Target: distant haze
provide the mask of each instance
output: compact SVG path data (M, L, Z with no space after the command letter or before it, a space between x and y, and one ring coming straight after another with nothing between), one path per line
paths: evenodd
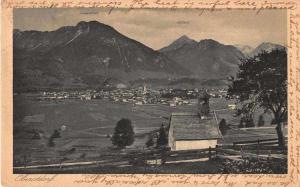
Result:
M224 10L216 12L205 12L199 17L200 10L179 10L173 11L165 9L143 9L126 12L126 9L118 9L109 14L107 9L93 9L73 8L71 9L14 9L14 29L48 31L55 30L63 26L73 26L82 21L88 21L95 20L111 26L121 33L146 45L154 49L159 49L168 45L181 36L185 35L198 41L202 39L213 39L225 44L240 44L255 47L264 42L270 42L285 45L287 38L287 10L266 10L262 11L257 15L255 11L249 10Z

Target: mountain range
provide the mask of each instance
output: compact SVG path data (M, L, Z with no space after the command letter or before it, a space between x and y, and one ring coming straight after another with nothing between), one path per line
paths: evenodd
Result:
M105 81L110 80L116 82L124 82L140 78L156 77L167 78L188 75L189 72L163 54L156 51L138 42L123 35L110 26L94 21L89 22L81 22L74 26L63 27L57 30L49 32L29 31L22 32L17 30L14 31L14 41L13 45L14 55L14 83L15 88L23 87L27 88L32 87L80 87L101 85Z
M159 50L161 52L185 68L192 72L192 76L202 79L225 78L229 75L233 74L237 71L240 60L245 57L244 54L235 47L230 45L225 45L211 39L205 39L198 42L189 38L186 36L182 36L177 40L170 44L170 45Z
M122 83L129 84L133 81L138 80L158 79L171 80L189 77L199 79L223 79L230 75L235 74L241 59L248 55L235 46L229 45L225 45L211 39L205 39L198 42L185 36L179 38L169 45L159 50L154 50L139 42L127 37L120 33L112 27L95 21L88 22L80 22L75 26L68 26L62 27L54 31L26 31L14 30L13 37L13 50L14 90L21 91L43 89L100 87L106 84L113 84ZM252 51L254 55L263 50L283 47L275 44L264 43Z

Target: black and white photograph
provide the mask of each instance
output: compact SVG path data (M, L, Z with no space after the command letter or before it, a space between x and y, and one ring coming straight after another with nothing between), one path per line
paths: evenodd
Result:
M13 174L288 174L288 151L287 62L287 10L283 9L257 11L241 9L202 12L196 9L138 9L120 8L112 10L105 8L14 8L13 16Z

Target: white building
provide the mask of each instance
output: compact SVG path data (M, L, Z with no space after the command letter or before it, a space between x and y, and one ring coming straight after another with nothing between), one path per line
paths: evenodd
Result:
M211 147L211 148L215 148L217 144L217 139L221 138L221 134L219 130L218 125L214 117L201 119L197 113L172 113L170 123L168 138L168 144L172 151L181 150L204 149Z
M182 150L203 149L210 148L208 147L214 148L216 147L218 139L222 137L218 126L216 116L210 113L209 112L209 107L208 100L205 100L205 102L199 102L198 113L172 113L170 120L170 123L168 137L168 145L172 151Z

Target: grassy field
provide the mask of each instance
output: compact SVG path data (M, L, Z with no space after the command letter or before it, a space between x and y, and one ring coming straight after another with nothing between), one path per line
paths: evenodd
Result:
M129 103L119 103L102 100L73 100L51 101L40 101L33 98L26 97L26 95L19 95L14 97L14 142L13 146L14 154L14 166L19 166L23 165L25 159L28 165L55 163L66 161L70 162L80 160L101 159L101 154L114 151L110 138L106 136L112 134L117 121L123 118L127 118L131 119L136 135L134 144L128 148L139 149L143 149L149 132L157 129L163 124L168 125L168 118L172 112L196 112L197 108L195 101L193 105L184 105L176 107L172 107L165 105L142 105L134 106ZM220 110L216 112L219 119L223 118L234 127L239 124L239 118L233 117L234 110L226 109L228 105L235 102L220 98L211 98L210 105L211 109ZM241 130L242 131L230 130L224 137L224 142L229 143L235 141L247 139L256 139L268 135L275 137L275 129L253 131ZM61 137L54 140L55 146L51 147L48 145L49 139L55 129L60 129L63 125L68 128L61 132ZM34 130L42 132L43 136L41 139L32 139Z
M184 174L213 174L218 173L219 165L218 161L212 160L201 162L186 163L182 163L170 164L158 166L134 166L120 167L116 166L104 167L97 165L92 166L70 167L63 168L57 169L59 168L37 169L31 169L17 170L16 174L17 173L27 174L44 174L42 173L49 174L76 174L78 173L93 174L144 174L142 173L150 174L160 173L161 174L179 174L177 173Z
M136 134L135 143L130 147L139 148L145 145L146 138L145 134L160 127L162 123L168 125L168 118L172 112L185 111L194 111L196 106L192 106L188 105L179 107L171 107L163 105L146 105L134 106L129 103L115 103L110 101L98 100L92 100L88 101L80 100L46 101L40 101L23 96L14 97L14 160L16 165L24 160L24 155L31 163L52 162L63 159L75 159L85 154L85 157L94 157L106 151L112 146L110 139L106 134L112 134L117 121L123 118L127 118L131 119ZM61 132L61 138L54 139L55 147L48 147L49 138L55 129L59 129L63 124L67 127L65 131ZM33 130L41 131L44 135L42 139L32 139L33 134ZM76 150L73 154L63 154L75 146Z

